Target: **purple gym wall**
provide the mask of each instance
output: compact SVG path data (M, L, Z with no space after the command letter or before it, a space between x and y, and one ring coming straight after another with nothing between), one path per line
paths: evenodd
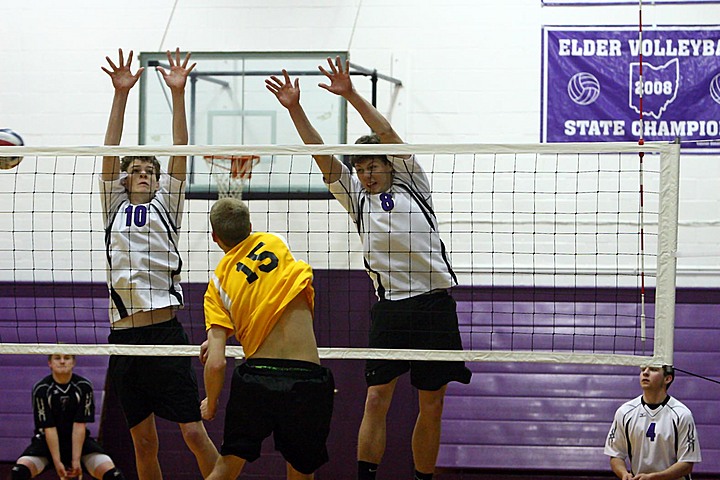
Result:
M451 385L446 402L441 450L438 467L447 472L489 471L513 473L518 471L608 473L608 460L601 451L615 408L640 393L637 368L519 363L472 363L474 375L471 385ZM1 291L13 294L0 297L0 340L10 342L18 329L9 330L1 324L16 323L18 317L39 336L48 325L34 318L78 318L78 312L95 312L95 319L88 318L87 332L106 336L106 285L5 285L0 285ZM317 313L316 322L320 344L365 347L369 308L374 299L366 273L359 271L316 271ZM716 320L720 307L720 292L715 290L679 290L675 334L675 367L712 378L720 378L720 350ZM356 436L363 409L365 390L362 361L326 361L335 373L338 393L329 446L331 461L317 473L317 479L354 479ZM0 432L0 462L13 461L26 445L32 433L30 387L47 369L45 358L0 355L0 372L8 388L0 401L0 414L4 419ZM670 391L694 411L704 461L694 469L696 473L720 474L720 426L716 412L720 410L720 386L679 371ZM388 448L378 479L407 478L412 468L410 437L417 407L414 392L405 377L400 381L388 421ZM103 405L101 439L117 463L134 479L131 441L114 394L106 392ZM197 478L197 468L175 425L160 420L161 461L167 477L179 480ZM621 304L622 292L601 292L599 296L545 290L531 297L536 304L562 302L570 309L600 308L588 299L608 309ZM283 462L267 441L262 458L247 467L244 478L282 479L285 474ZM458 288L454 293L462 315L469 302L502 301L517 304L528 301L527 292L489 295L486 290ZM180 314L183 321L201 314L204 284L185 285L188 307ZM223 416L206 425L214 442L220 444ZM199 344L205 336L201 326L195 319L191 328L192 343ZM78 371L84 373L94 364L105 359L80 357ZM102 375L96 372L95 387L102 402ZM460 478L459 474L445 473L443 479ZM196 362L198 377L202 375L200 364ZM78 324L64 331L77 330ZM104 365L93 368L102 372Z

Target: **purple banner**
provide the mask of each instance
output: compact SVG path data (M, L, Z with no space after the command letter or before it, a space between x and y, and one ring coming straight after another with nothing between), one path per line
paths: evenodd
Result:
M544 27L543 32L543 85L541 142L558 142L638 141L641 137L646 141L672 141L678 138L689 147L720 147L720 27L656 27L650 30L644 28L640 44L637 27L620 27L604 29L589 27ZM640 59L642 53L642 79L640 75Z

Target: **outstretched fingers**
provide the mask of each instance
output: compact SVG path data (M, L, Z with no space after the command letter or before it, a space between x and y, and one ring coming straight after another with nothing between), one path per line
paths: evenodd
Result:
M282 71L283 78L273 75L266 79L265 82L266 87L278 100L285 108L291 109L299 104L300 94L299 80L297 77L293 82L288 73L284 68Z
M173 52L169 50L166 51L169 67L169 71L166 71L162 66L157 66L156 69L163 77L168 87L175 89L183 89L185 86L186 80L190 73L195 67L197 63L193 63L188 67L191 56L190 52L186 52L184 59L182 59L179 47Z
M123 61L124 55L123 57L123 52L122 48L120 48L118 49L119 57L119 61L118 65L124 65L124 59Z
M275 76L271 76L271 77L265 80L266 88L272 92L272 93L277 94L282 87L283 85L279 79Z
M345 61L344 66L341 57L337 56L334 61L329 56L327 59L328 64L330 68L330 73L322 66L318 67L321 72L330 79L334 76L340 74L348 74L350 67L349 59Z
M327 60L330 70L331 71L326 70L322 65L318 67L321 73L322 73L328 78L330 82L329 84L319 83L318 86L334 94L343 96L352 90L352 84L350 78L349 69L350 65L348 59L343 63L342 59L338 56L334 59L329 58Z
M288 73L284 68L282 72L284 80L280 80L277 76L273 75L265 80L266 88L273 93L277 95L283 87L289 86L293 85ZM298 80L297 78L294 85L297 89L299 86Z
M108 55L105 58L110 68L101 65L101 69L112 78L113 84L116 89L124 90L132 88L144 71L144 67L140 67L134 75L131 71L131 66L133 58L133 50L130 51L126 61L122 48L118 48L118 60L116 64Z
M117 66L114 63L110 58L109 56L104 57L114 72L115 71L117 70ZM107 73L111 73L110 70L109 70L103 66L103 67L100 68L105 71Z
M109 56L104 57L110 66L113 72L115 72L122 68L129 68L132 58L132 50L130 53L129 59L127 65L125 64L123 51L121 47L118 50L118 56L119 60L117 66ZM100 68L110 75L112 72L104 67Z
M341 56L336 56L335 62L336 64L337 71L340 73L349 73L350 64L349 59L346 59L345 64L343 69L343 63L340 57Z

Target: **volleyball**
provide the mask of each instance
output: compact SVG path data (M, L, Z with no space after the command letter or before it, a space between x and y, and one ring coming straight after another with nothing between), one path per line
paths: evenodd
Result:
M710 83L709 91L712 99L718 104L720 104L720 74L716 74L713 78Z
M0 129L0 146L4 147L7 146L23 146L24 144L22 137L11 129ZM21 156L0 156L0 169L10 169L18 165L22 161L23 157Z
M600 83L594 75L586 72L581 72L574 75L573 76L568 83L567 91L572 101L579 105L589 105L596 101L600 93Z

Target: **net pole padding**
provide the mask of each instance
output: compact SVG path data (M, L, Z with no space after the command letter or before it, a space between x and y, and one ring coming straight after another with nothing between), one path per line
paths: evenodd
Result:
M680 143L671 144L667 152L661 154L660 177L661 189L659 199L657 268L657 279L655 305L655 330L654 357L662 364L673 365L674 339L674 329L676 290L677 245L678 227L679 175Z
M71 147L63 146L27 147L0 147L0 156L15 155L47 157L80 156L114 156L137 155L175 156L232 155L307 155L318 154L322 155L341 154L476 154L550 154L565 153L569 154L596 153L661 153L671 145L667 142L645 142L642 146L634 142L618 142L574 143L514 144L388 144L318 145L237 145L215 146L181 145L173 146L138 146L132 147L110 146L93 146Z
M369 348L335 348L319 347L318 351L321 359L365 360L370 359L386 360L390 359L424 361L510 362L565 364L583 364L629 366L651 365L657 363L656 357L614 354L564 352L545 352L539 351L531 352L466 350L462 351L452 350L373 349ZM0 345L0 354L35 354L50 355L60 352L79 356L100 355L171 356L198 356L200 352L200 345L130 345L105 344L101 345L83 344L29 344L8 343ZM226 346L226 356L232 358L244 358L244 353L241 346Z

